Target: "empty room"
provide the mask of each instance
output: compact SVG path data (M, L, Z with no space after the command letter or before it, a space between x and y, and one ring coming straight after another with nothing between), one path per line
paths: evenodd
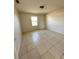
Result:
M15 59L64 59L64 0L14 0L14 55Z

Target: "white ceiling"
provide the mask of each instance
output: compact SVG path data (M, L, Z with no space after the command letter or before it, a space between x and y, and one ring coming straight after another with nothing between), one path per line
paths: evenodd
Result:
M15 1L15 5L20 12L34 13L44 13L42 14L48 13L56 9L58 9L62 7L64 7L64 0L19 0L20 2L18 5ZM41 9L38 7L42 5L43 5L47 6L43 9Z

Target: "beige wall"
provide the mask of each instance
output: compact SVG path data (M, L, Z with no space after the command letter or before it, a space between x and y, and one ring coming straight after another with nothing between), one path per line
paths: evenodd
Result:
M63 34L64 32L64 8L62 8L57 10L56 10L46 15L46 23L47 29L52 30L50 31L55 31Z
M37 14L24 13L20 13L20 18L22 30L22 32L27 32L39 29L44 29L45 27L45 15ZM37 16L38 18L38 26L32 26L31 21L31 16Z
M21 29L20 25L19 16L17 11L15 7L14 10L14 40L15 38L14 43L14 51L15 59L19 59L18 56L20 46L21 42Z

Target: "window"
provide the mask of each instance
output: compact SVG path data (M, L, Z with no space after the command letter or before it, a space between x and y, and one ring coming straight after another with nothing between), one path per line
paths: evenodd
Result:
M38 21L36 20L38 20L37 17L38 16L31 16L32 27L33 26L38 26Z

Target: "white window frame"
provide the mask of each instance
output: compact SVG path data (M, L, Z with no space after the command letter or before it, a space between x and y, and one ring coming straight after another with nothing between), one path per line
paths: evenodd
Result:
M36 16L31 16L31 20L32 26L38 26L38 17Z

